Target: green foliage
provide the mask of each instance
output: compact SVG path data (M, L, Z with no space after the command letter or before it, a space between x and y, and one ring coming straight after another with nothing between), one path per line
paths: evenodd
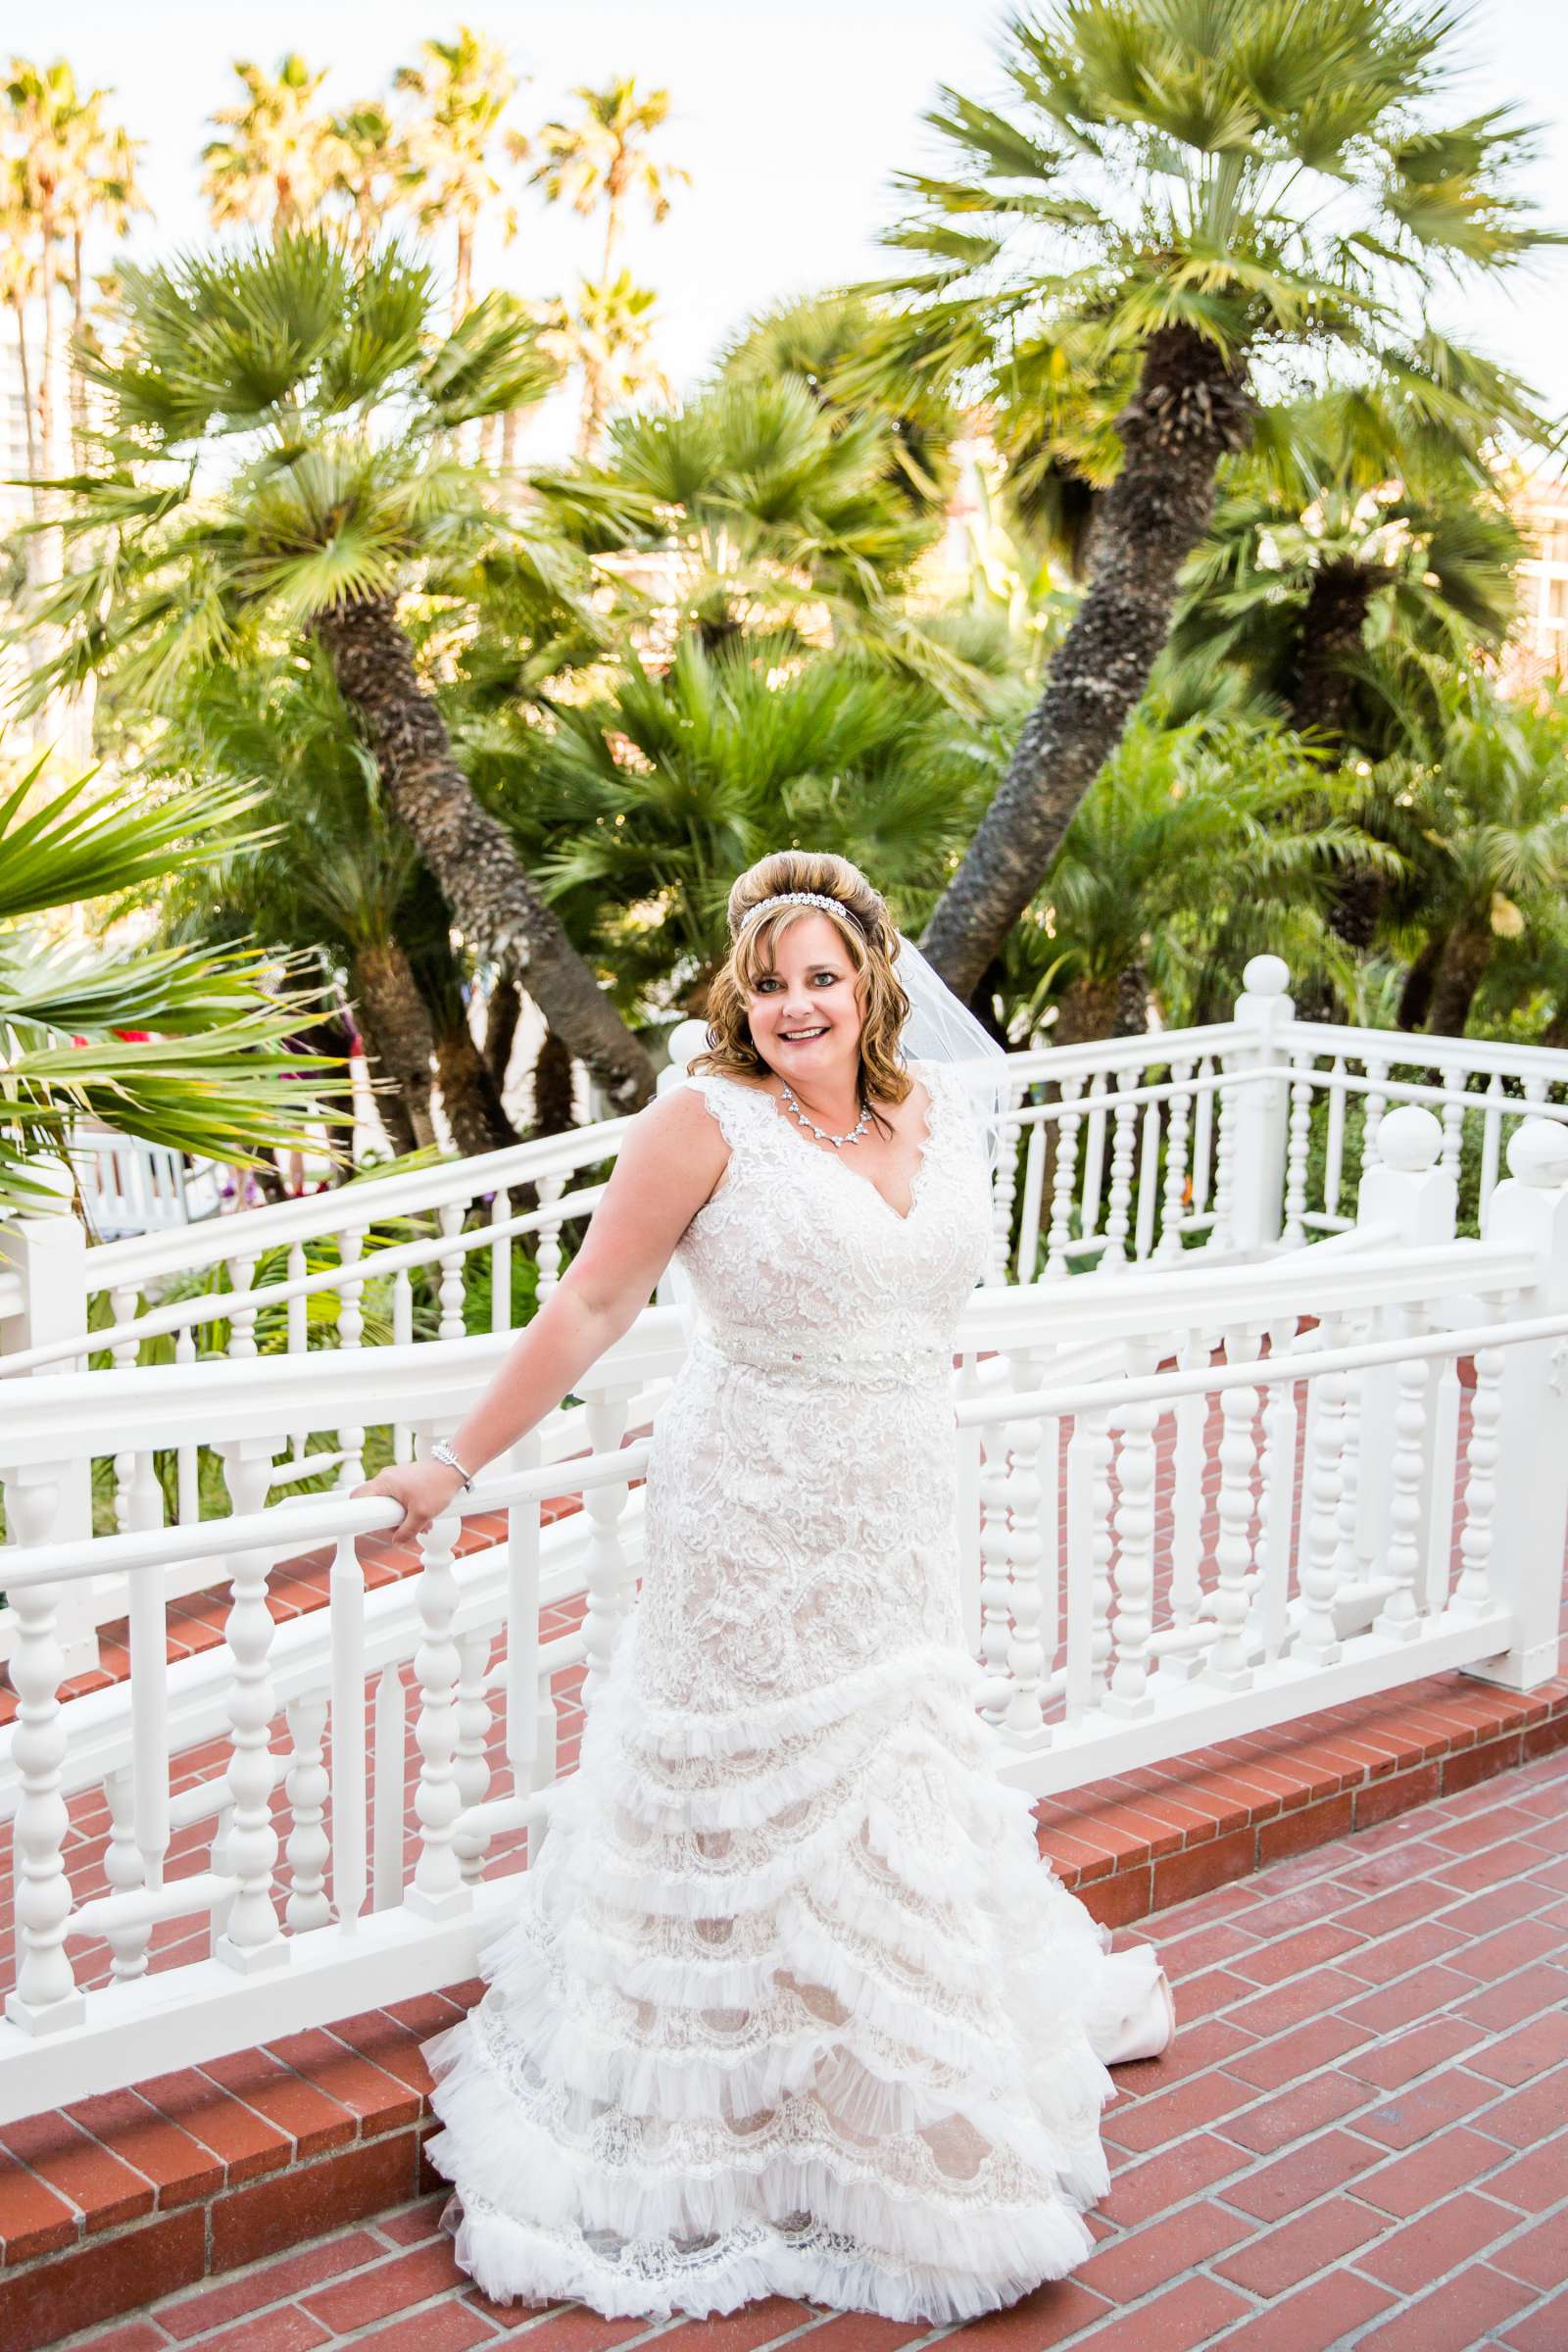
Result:
M530 862L625 1004L664 1018L701 997L727 941L723 907L735 873L762 853L795 842L840 851L865 865L912 921L946 860L960 850L990 769L980 735L925 688L889 678L849 656L800 658L790 641L741 638L710 655L687 636L666 670L632 666L590 702L562 706L548 734L530 733L506 760L491 745L478 768L487 795L522 833Z
M392 241L361 253L319 228L180 257L167 266L123 271L120 341L89 366L104 412L100 464L56 485L69 560L62 577L35 592L25 619L60 631L60 651L33 671L20 707L34 710L58 687L96 669L125 705L163 712L176 708L192 674L230 663L271 633L303 634L319 612L346 598L391 596L437 578L447 594L462 571L501 546L520 550L569 603L579 597L569 558L501 505L493 479L456 454L455 437L465 424L538 401L560 374L540 344L538 322L512 297L491 294L444 332L436 323L431 265Z
M236 853L255 836L239 822L254 808L254 797L210 784L155 799L93 790L90 777L54 792L43 785L41 762L0 801L0 1209L23 1210L48 1198L39 1163L70 1152L74 1121L89 1117L157 1143L241 1164L307 1140L306 1120L321 1115L332 1063L280 1049L311 1014L312 1002L277 957L239 944L222 950L72 945L49 918L132 880L144 884ZM130 1028L154 1033L144 1042L118 1035Z

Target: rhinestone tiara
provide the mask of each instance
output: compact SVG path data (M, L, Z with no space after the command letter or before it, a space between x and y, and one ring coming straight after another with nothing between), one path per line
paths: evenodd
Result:
M740 929L744 930L755 918L771 909L784 905L797 904L811 905L856 921L852 911L841 900L826 895L806 891L799 891L770 896L753 906L742 918Z

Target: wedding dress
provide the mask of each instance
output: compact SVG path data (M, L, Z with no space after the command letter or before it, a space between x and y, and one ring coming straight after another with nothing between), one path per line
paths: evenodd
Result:
M998 1781L999 1737L975 1711L983 1676L962 1646L954 1546L952 1361L956 1314L985 1264L990 1201L956 1079L928 1062L926 1138L906 1218L852 1164L807 1140L767 1093L715 1075L694 1079L731 1148L723 1177L678 1246L697 1308L690 1353L658 1420L647 1476L644 1583L587 1720L578 1772L563 1784L538 1860L479 1956L488 1990L467 2017L425 2044L441 2130L426 2152L456 2186L443 2215L460 2263L492 2299L578 2299L608 2317L709 2316L769 2294L940 2324L1004 2304L1079 2263L1093 2243L1081 2214L1107 2186L1098 2126L1111 2060L1158 2051L1172 2027L1168 1987L1148 1946L1112 1955L1104 1933L1038 1859L1029 1796Z

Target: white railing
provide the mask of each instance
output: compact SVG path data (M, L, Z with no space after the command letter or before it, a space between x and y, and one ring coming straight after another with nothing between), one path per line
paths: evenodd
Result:
M1568 1118L1568 1053L1297 1022L1279 958L1261 956L1248 967L1247 987L1229 1023L1011 1054L1012 1111L994 1188L993 1282L1029 1283L1091 1271L1105 1275L1190 1256L1250 1259L1345 1229L1359 1174L1379 1164L1380 1128L1389 1109L1417 1102L1440 1116L1444 1168L1461 1180L1466 1230L1478 1231L1510 1136L1526 1116ZM553 1291L571 1238L594 1207L625 1128L617 1119L546 1140L187 1227L91 1246L68 1218L47 1238L0 1235L0 1379L85 1360L86 1345L113 1371L171 1351L176 1360L397 1344L514 1327ZM676 1033L674 1078L703 1041L699 1022Z
M216 1162L202 1159L188 1166L184 1155L169 1147L100 1129L78 1128L71 1137L70 1153L81 1194L88 1230L101 1241L179 1229L221 1212L220 1172Z
M0 1423L18 1725L0 1737L0 1805L14 1813L18 1960L0 2033L0 2121L466 1976L571 1756L570 1685L589 1706L637 1586L645 1428L686 1345L682 1310L652 1307L582 1387L469 1500L494 1541L459 1558L456 1513L429 1531L416 1574L368 1592L353 1540L395 1520L395 1507L330 1494L267 1506L279 1455L331 1427L336 1477L352 1484L368 1429L402 1426L419 1447L461 1418L505 1350L504 1336L282 1359L61 1374L16 1385ZM1010 1782L1052 1792L1453 1668L1528 1689L1554 1673L1568 1492L1568 1134L1544 1120L1516 1135L1479 1240L1453 1239L1455 1192L1437 1120L1408 1107L1384 1119L1378 1164L1361 1179L1355 1234L1249 1263L1129 1266L1115 1281L981 1288L964 1310L956 1374L956 1554L964 1613ZM129 1676L82 1697L62 1698L67 1624L93 1587L113 1589L128 1621ZM174 1432L222 1461L229 1516L175 1525L154 1458ZM168 1590L198 1571L230 1592L222 1645L168 1666ZM322 1545L331 1549L328 1602L279 1627L266 1603L272 1565ZM109 1450L125 1465L126 1533L93 1540L73 1514L91 1461ZM416 1842L404 1861L405 1707L416 1709ZM71 1820L72 1800L110 1822L100 1846ZM546 1525L545 1499L564 1494L582 1507Z

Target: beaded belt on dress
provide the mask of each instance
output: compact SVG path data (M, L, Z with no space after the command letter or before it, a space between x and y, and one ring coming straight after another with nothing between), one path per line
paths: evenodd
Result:
M952 1352L941 1344L913 1341L880 1347L808 1340L795 1347L767 1334L718 1333L699 1329L693 1335L693 1347L726 1360L764 1370L844 1373L863 1378L930 1379L952 1371Z

